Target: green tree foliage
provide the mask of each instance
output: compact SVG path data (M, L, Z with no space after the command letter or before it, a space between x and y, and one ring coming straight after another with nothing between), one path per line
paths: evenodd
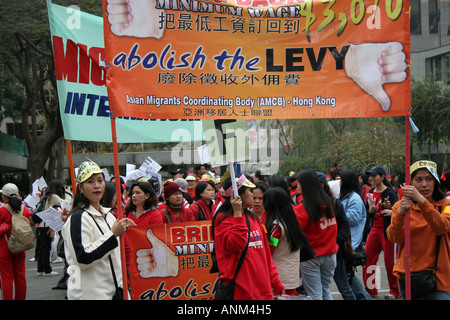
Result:
M14 1L0 0L0 33L2 37L0 44L1 67L0 80L2 87L0 94L0 121L6 116L22 123L23 136L27 144L29 157L29 165L32 181L44 175L45 163L55 163L53 157L59 157L59 162L63 161L64 147L61 151L59 140L63 139L63 131L56 88L56 82L47 8L47 2L43 0L32 0ZM97 15L102 16L102 1L88 0L77 0L76 8ZM48 170L46 179L61 178L63 173L58 169L55 177L53 170ZM53 3L65 6L72 6L74 1L52 0ZM63 167L59 163L59 168Z
M431 79L427 79L421 82L412 80L412 118L420 130L417 134L417 144L420 148L423 144L428 145L433 144L437 146L439 142L450 143L450 88L442 84Z
M54 75L54 67L47 11L46 2L37 0L16 1L0 1L1 21L0 32L3 38L0 46L1 62L5 71L10 73L5 77L12 80L8 88L10 93L15 89L23 94L23 101L19 108L22 127L22 132L27 145L29 157L29 166L32 180L44 175L44 168L55 144L63 137L63 133L59 110L59 105L56 93L56 81Z
M297 171L304 168L313 168L320 171L327 172L333 167L349 168L357 172L364 172L375 165L382 165L392 172L398 172L404 170L404 153L405 149L404 128L404 123L390 118L371 118L369 119L326 119L294 121L289 123L294 127L293 144L297 150L296 155L287 158L285 162L280 166L280 173L285 175L292 171Z
M405 146L404 129L388 119L373 118L366 122L364 127L355 129L354 131L344 131L330 138L326 148L322 154L322 158L327 157L334 160L340 167L349 168L358 172L364 172L373 166L377 165L381 165L392 172L396 172L404 170L405 158Z
M447 146L442 169L446 169L450 142L450 87L442 83L429 78L422 81L417 81L413 80L411 85L412 97L412 118L419 129L416 142L418 147L426 146L430 147L433 145L437 147L440 143Z

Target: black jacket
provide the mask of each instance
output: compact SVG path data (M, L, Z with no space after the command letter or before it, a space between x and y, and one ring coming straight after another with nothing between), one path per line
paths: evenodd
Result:
M383 203L385 198L386 199L388 196L391 204L391 209L398 200L398 195L396 191L389 186L382 192L381 197ZM391 222L391 216L384 215L383 218L383 229L385 237L387 240L387 235L386 231L389 226ZM374 215L369 213L368 217L373 220ZM374 192L375 188L371 188L369 192L372 193Z

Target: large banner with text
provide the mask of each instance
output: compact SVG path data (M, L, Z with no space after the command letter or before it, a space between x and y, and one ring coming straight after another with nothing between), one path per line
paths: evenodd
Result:
M65 7L54 4L47 0L49 20L51 30L58 94L65 140L112 142L110 104L105 83L106 79L105 55L103 31L103 18L83 12L76 6ZM128 118L116 118L117 140L121 143L146 142L161 142L180 141L180 136L189 137L194 141L203 139L203 130L201 121L187 120L171 120L144 119L126 117Z
M106 83L112 111L119 116L130 116L142 118L215 119L322 118L402 116L410 114L410 17L408 0L129 0L103 1L105 42L107 70Z
M212 265L211 256L214 246L211 231L211 221L199 221L195 222L177 223L133 227L128 230L127 235L131 244L130 278L131 288L131 299L136 300L202 300L213 299L216 289L217 273L208 273Z

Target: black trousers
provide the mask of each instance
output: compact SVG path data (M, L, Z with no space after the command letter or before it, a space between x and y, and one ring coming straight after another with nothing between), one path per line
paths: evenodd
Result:
M38 240L39 246L38 254L37 258L38 262L37 273L42 273L40 272L48 273L52 272L52 268L50 264L50 254L52 238L48 235L49 227L38 227L37 230L39 241Z

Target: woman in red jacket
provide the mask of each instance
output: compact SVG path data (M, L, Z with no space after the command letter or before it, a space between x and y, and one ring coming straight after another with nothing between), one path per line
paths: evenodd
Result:
M191 221L195 221L194 215L191 209L183 207L183 196L182 191L180 187L177 183L170 181L164 183L163 191L165 202L164 207L161 211L163 219L163 223L187 222Z
M6 206L0 207L0 281L1 279L0 287L3 300L17 300L25 300L27 287L25 273L25 260L26 254L25 252L13 253L9 250L5 235L9 238L11 234L12 220L11 214ZM26 206L24 206L19 198L19 191L16 185L11 183L6 183L1 190L2 203L9 204L10 209L16 212L20 212L23 206L23 215L29 219L30 213Z
M152 185L148 182L135 182L131 187L130 192L130 196L131 200L127 207L127 217L131 219L138 225L147 225L162 224L163 222L161 213L158 209L158 202L156 193Z
M251 189L255 187L243 174L237 181L238 195L235 199L230 178L225 181L221 191L226 201L219 208L213 220L216 258L219 271L219 282L225 286L233 280L239 259L243 250L248 244L248 249L240 270L235 279L234 300L264 300L273 299L273 295L278 295L285 289L278 276L277 269L272 259L266 235L259 221L247 208L251 207L253 199ZM250 230L247 225L247 217L249 222Z
M203 220L212 220L216 209L216 205L214 201L215 191L213 182L211 180L207 181L200 181L195 188L195 192L196 196L194 198L194 203L189 207L192 211L196 220L200 221Z
M310 243L317 255L316 257L301 263L301 276L306 293L314 300L333 300L330 291L330 286L336 266L336 255L338 248L336 241L337 237L337 224L335 214L335 210L332 198L326 194L322 187L315 171L311 170L303 170L296 176L299 183L299 190L303 196L303 202L296 206L294 209L300 225Z

